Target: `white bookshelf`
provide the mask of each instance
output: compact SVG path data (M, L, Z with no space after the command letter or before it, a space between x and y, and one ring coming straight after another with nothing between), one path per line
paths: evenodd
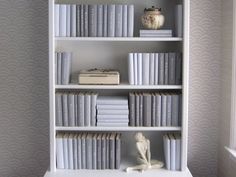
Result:
M153 5L162 7L166 10L165 14L167 19L166 26L173 29L172 16L171 11L176 3L182 3L184 10L184 18L183 37L153 38L143 38L137 37L141 24L135 22L135 37L54 37L54 3L59 3L94 4L92 3L103 4L111 3L109 0L49 0L49 96L50 118L50 169L46 172L45 177L60 177L65 176L70 177L81 176L85 177L96 176L105 177L111 175L115 177L121 176L134 177L150 177L154 176L159 177L192 177L187 165L188 119L188 108L189 50L189 0L125 0L116 0L111 2L114 3L126 3L135 5L135 21L139 21L145 7L149 7ZM108 92L115 95L127 93L134 90L139 91L177 90L182 91L182 127L57 127L55 124L55 92L59 90L92 90L104 93ZM123 151L121 168L118 170L60 170L56 168L56 133L59 132L68 132L121 132L125 134L122 149ZM127 82L127 63L126 59L129 52L160 52L163 51L179 51L183 53L183 81L182 85L129 85ZM143 132L152 141L152 154L158 156L162 153L162 135L167 132L180 132L182 137L181 167L181 171L169 171L165 169L147 171L143 173L135 172L126 173L124 170L128 165L127 161L131 160L127 154L135 148L134 145L133 135L139 131ZM72 72L76 72L83 69L98 67L108 68L117 67L122 75L121 81L121 85L79 85L75 84L63 85L55 85L55 78L54 55L55 51L69 51L73 53L73 59Z

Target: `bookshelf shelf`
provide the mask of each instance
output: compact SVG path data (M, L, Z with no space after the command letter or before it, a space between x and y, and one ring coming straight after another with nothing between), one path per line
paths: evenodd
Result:
M181 131L181 127L56 127L56 130L59 131L98 131L96 132L105 131Z
M136 42L140 41L141 42L149 41L156 42L160 42L165 41L174 42L183 41L183 38L175 37L158 37L154 38L142 37L56 37L55 40L58 41L80 41L78 42L87 41L95 41L93 42L100 41L104 42L109 41L114 42L118 41L119 42L125 41L123 42L132 42L132 41Z
M178 89L182 89L182 86L180 85L130 85L126 84L114 85L78 85L73 84L69 85L57 85L56 84L55 89L64 89L62 90L69 89L103 89L111 89L115 90L115 89L132 90L140 90L144 89L151 90L167 90Z

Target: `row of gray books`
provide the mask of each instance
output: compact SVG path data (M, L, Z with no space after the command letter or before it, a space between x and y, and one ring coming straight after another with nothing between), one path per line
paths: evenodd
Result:
M127 127L129 123L129 114L128 103L128 99L127 97L115 96L99 96L97 100L97 126L114 127L112 126L121 127Z
M172 37L172 30L163 29L161 30L140 30L140 37Z
M155 127L164 126L180 126L181 122L181 118L182 98L180 93L168 92L146 93L140 93L132 92L134 93L129 93L129 108L130 126L157 126Z
M59 85L66 85L70 83L71 75L72 59L72 53L68 52L59 52L55 53L55 83Z
M120 169L121 153L121 134L117 133L58 133L56 136L56 159L57 169L74 169L72 170L81 169Z
M172 52L170 53L129 53L128 60L128 68L129 84L134 85L181 85L182 81L182 54L180 53L176 53Z
M59 126L95 126L96 124L96 107L97 93L89 92L57 92L55 96L56 102L55 100L56 110L56 125Z
M176 170L180 171L181 169L181 135L178 133L174 133L176 134L165 134L163 137L164 153L166 168L169 170L176 171Z
M78 5L74 4L55 4L54 12L55 32L55 37L133 37L134 29L134 5L109 4L101 4L97 5L95 4L91 5L85 4Z

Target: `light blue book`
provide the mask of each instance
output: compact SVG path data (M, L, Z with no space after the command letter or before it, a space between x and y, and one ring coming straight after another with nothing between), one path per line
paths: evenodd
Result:
M105 164L106 162L105 168L108 169L110 168L110 163L109 165L110 161L110 157L111 159L110 154L110 142L109 144L110 133L107 133L106 136L106 160Z
M60 85L62 84L62 53L57 53L57 84Z
M99 37L103 37L103 5L98 5L97 8L97 36Z
M60 30L59 32L60 27L60 23L59 25L60 19L60 14L59 16L60 10L60 5L59 4L55 4L54 7L54 29L55 27L54 33L56 34L53 34L57 37L61 36L60 35Z
M77 168L78 170L78 153L77 142L77 138L78 134L73 134L73 162L75 171Z
M70 169L74 169L73 158L73 134L69 134L69 137L67 143L68 141L68 163L69 161L68 165L69 170Z
M59 36L62 37L66 37L67 35L67 21L66 23L67 19L67 15L66 17L67 11L66 12L67 8L65 4L60 4L59 15L59 21L60 19L59 23L60 27L59 32Z
M122 31L123 27L122 24L123 26L122 20L123 16L122 18L122 9L123 11L122 5L118 4L116 5L115 6L115 36L118 37L122 37Z
M115 5L113 4L109 4L108 7L108 13L107 11L108 15L108 37L115 37Z
M115 146L115 169L119 169L120 168L121 158L121 135L119 132L117 135L116 133Z
M81 4L80 7L80 37L85 37L85 27L84 20L85 22L84 18L85 20L84 15L85 5L83 4Z
M108 168L111 169L115 169L115 152L116 154L115 149L115 138L116 134L115 133L111 133L113 134L110 134L109 139L109 155L110 159L109 157L110 163L108 164Z
M178 126L178 120L179 106L179 96L175 94L173 95L172 96L172 107L171 105L172 111L172 116L171 121L172 119L171 125L174 126Z
M128 14L127 12L128 16L128 37L133 37L134 31L134 5L128 5Z
M170 144L170 140L167 134L166 133L163 137L164 152L165 162L165 166L167 170L171 170L170 169L171 156L170 149L171 149Z
M122 6L122 35L123 37L127 37L128 35L128 4L127 6L126 4Z
M170 160L171 158L170 165L170 169L174 171L176 170L175 164L176 162L176 141L174 136L172 135L174 134L169 134L170 142L170 150L171 148L170 153Z
M91 116L90 119L91 117L90 123L91 121L91 126L95 126L96 124L96 109L97 95L96 93L92 93L91 96L91 102L90 100L91 104Z
M97 126L100 127L128 127L128 123L97 123Z
M97 138L98 134L94 133L96 134L93 134L92 143L92 169L97 169Z
M74 109L75 119L74 117L75 122L75 126L78 126L78 95L76 92L74 95Z
M129 83L130 85L134 85L135 84L134 77L135 77L134 74L134 54L133 53L129 53L128 60L128 69L129 73L128 71Z
M68 145L68 141L69 135L66 133L63 137L63 150L64 164L64 169L69 169L69 159L68 154L69 156Z
M106 136L105 132L102 136L102 140L100 141L102 141L101 146L101 153L102 151L101 156L101 169L106 169Z
M102 114L104 115L99 115L98 113L97 117L97 121L99 119L112 119L110 120L117 119L124 119L128 120L128 116L129 118L128 114L124 115L117 115L115 114L111 115L113 114L106 115Z
M139 124L140 120L139 109L139 102L140 104L139 100L139 96L136 92L135 97L135 126L141 126Z
M70 6L72 5L67 4L66 7L66 36L69 37L71 36L71 7Z
M86 147L86 138L87 134L85 133L83 133L81 139L81 143L82 149L81 147L82 151L82 155L81 153L82 157L82 169L86 169L86 152L87 154Z
M85 93L84 100L84 121L85 119L84 124L84 126L90 126L91 124L90 119L91 121L91 105L90 100L91 102L91 97L89 93L87 93L86 95Z
M121 96L98 96L97 103L97 105L128 105L128 101L127 97Z
M88 133L86 137L86 169L92 169L92 134L90 133Z
M105 109L98 109L97 112L98 115L128 115L129 114L129 110L127 109L122 110L118 110L114 109L115 110L109 109L111 110L107 109L103 110Z
M62 169L66 168L64 166L64 157L63 153L64 155L63 148L63 135L59 134L57 134L56 139L56 157L57 169Z
M60 93L56 93L56 97L55 95L56 101L56 126L63 126L63 122L62 107L63 109L62 104L62 95Z
M68 96L68 102L69 104L68 109L69 107L68 114L69 126L75 126L75 109L74 105L75 106L74 104L75 100L74 102L75 98L74 100L74 94L72 93L71 92Z
M122 111L120 110L125 110L129 109L128 106L129 105L98 105L96 106L98 110L117 110Z
M104 5L103 6L103 37L107 37L108 35L108 5L106 4Z
M156 124L156 109L157 105L156 107L156 101L155 94L152 94L151 97L152 100L151 101L152 107L151 112L152 110L151 115L151 126L155 126Z
M156 101L156 108L155 112L156 110L155 116L156 114L155 126L159 127L160 125L161 127L161 121L162 117L161 119L162 113L161 115L162 108L161 104L162 105L161 95L158 93L156 95L155 93Z
M139 93L139 126L143 126L143 97L142 93Z
M175 169L180 171L181 169L181 138L180 134L174 134L174 136L176 140L176 149L175 153L176 155L175 159L176 161L175 165Z
M69 36L73 37L76 37L76 31L77 23L76 25L77 17L77 13L76 4L72 4L71 7L71 29L70 27L71 31L71 35Z
M129 93L129 114L130 126L135 126L135 94L133 93Z
M79 133L77 139L77 151L78 155L77 159L78 161L77 166L78 164L77 169L82 169L82 148L81 135L83 134Z
M100 132L97 137L97 169L102 169L102 135Z

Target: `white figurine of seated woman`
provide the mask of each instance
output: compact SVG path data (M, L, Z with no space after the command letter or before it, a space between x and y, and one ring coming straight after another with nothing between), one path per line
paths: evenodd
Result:
M158 169L163 167L163 162L156 160L151 160L150 143L150 141L141 133L136 133L135 137L136 143L136 147L138 151L138 158L137 158L139 165L131 167L128 167L126 170L126 172L137 170L142 172L149 169Z

